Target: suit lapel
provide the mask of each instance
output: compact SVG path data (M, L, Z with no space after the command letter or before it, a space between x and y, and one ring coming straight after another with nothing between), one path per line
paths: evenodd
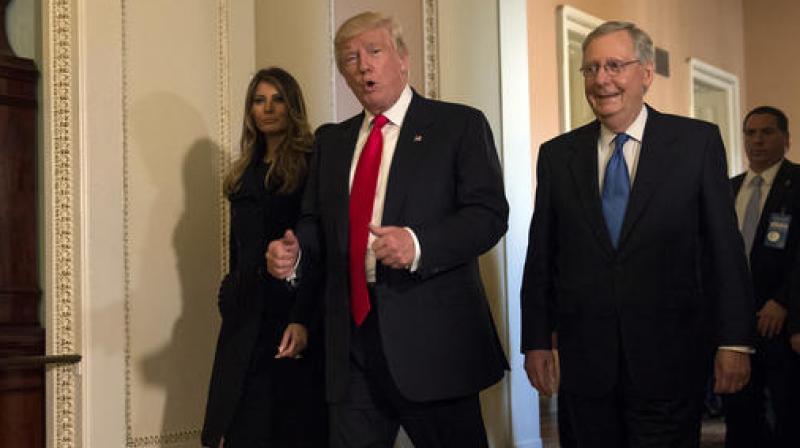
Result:
M569 163L572 178L575 184L582 207L596 238L609 255L613 253L613 247L606 226L602 210L602 204L600 195L598 173L598 157L597 148L600 129L599 121L594 122L576 131L574 139L571 143L573 153Z
M734 198L739 195L738 194L740 189L741 189L745 176L744 172L743 174L738 175L731 179L731 186Z
M427 146L429 138L425 138L426 131L433 121L430 101L414 93L401 127L388 176L381 225L398 225L403 224L400 220L403 203L409 190L409 184L413 182L416 166L424 157L425 152L436 150Z
M364 112L342 123L331 148L322 149L331 151L331 156L326 159L327 163L331 164L332 178L333 185L326 186L332 189L334 202L342 205L334 207L335 221L337 225L336 232L342 253L347 253L349 217L349 202L350 170L360 127L363 122Z
M648 106L648 116L642 140L637 169L633 183L620 237L619 247L623 247L627 238L644 211L650 203L650 199L653 193L664 179L666 173L671 172L668 168L674 161L670 154L670 145L675 141L675 136L663 129L662 118L658 112Z

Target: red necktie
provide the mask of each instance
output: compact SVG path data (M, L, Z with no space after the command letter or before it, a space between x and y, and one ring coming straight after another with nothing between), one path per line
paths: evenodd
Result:
M372 128L358 160L355 171L350 192L349 215L349 260L351 312L354 321L357 326L362 324L370 310L370 306L365 267L365 261L369 231L368 225L372 217L374 201L383 143L381 129L389 121L384 115L378 115L373 119Z

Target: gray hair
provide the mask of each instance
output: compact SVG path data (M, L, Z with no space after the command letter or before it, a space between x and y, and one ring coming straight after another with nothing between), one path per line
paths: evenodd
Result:
M654 61L654 47L653 42L648 34L633 23L620 21L610 21L602 24L588 34L582 45L582 51L585 52L589 44L594 40L605 35L618 31L627 31L633 42L637 58L643 63Z

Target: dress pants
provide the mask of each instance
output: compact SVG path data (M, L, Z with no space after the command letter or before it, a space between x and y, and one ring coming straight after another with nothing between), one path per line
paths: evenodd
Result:
M372 288L370 294L372 309L363 324L357 328L353 326L351 340L351 356L348 391L344 401L331 404L331 447L336 448L392 448L401 424L416 448L478 448L489 447L482 418L478 394L437 401L417 402L406 399L397 388L389 370L383 351L377 315L379 304Z
M726 448L800 448L800 356L792 351L786 335L782 333L774 338L768 340L760 339L752 358L751 380L743 390L735 394L723 396L726 427Z
M620 359L618 382L611 391L599 397L576 394L563 389L559 393L565 404L565 411L571 435L570 446L584 448L698 448L700 441L702 398L703 387L702 374L698 376L697 384L681 396L662 398L645 397L636 391L631 381L624 359Z

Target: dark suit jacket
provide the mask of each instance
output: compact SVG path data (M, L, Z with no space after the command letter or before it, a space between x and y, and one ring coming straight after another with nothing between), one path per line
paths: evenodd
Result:
M752 276L756 309L760 308L768 299L773 299L784 306L788 307L789 285L792 270L800 253L800 166L785 159L778 170L765 202L754 238L753 247L750 254L750 265ZM784 249L770 247L765 241L770 218L774 214L783 214L792 216ZM739 191L745 177L744 173L731 179L731 183L736 195Z
M753 304L742 240L737 228L731 190L727 179L724 148L718 129L709 123L660 113L649 107L642 145L618 248L613 249L602 212L598 178L597 143L601 125L596 121L542 144L539 155L536 199L522 289L522 350L551 348L551 332L557 331L561 360L562 388L575 394L600 395L610 390L621 376L620 365L625 365L634 388L647 397L673 397L685 394L701 382L711 345L752 345Z
M493 247L506 231L508 210L499 162L488 123L480 111L464 106L425 99L415 93L405 116L390 169L381 225L409 226L419 239L422 257L416 273L377 266L375 293L379 302L378 315L383 347L390 372L401 393L411 401L428 401L472 394L496 382L503 376L507 363L494 326L479 273L478 256ZM301 273L309 269L324 269L327 390L329 400L335 402L343 398L347 389L349 368L351 321L349 308L348 241L349 174L357 136L365 115L361 114L341 123L322 127L317 133L315 153L297 233L302 249ZM307 282L301 280L301 295Z

